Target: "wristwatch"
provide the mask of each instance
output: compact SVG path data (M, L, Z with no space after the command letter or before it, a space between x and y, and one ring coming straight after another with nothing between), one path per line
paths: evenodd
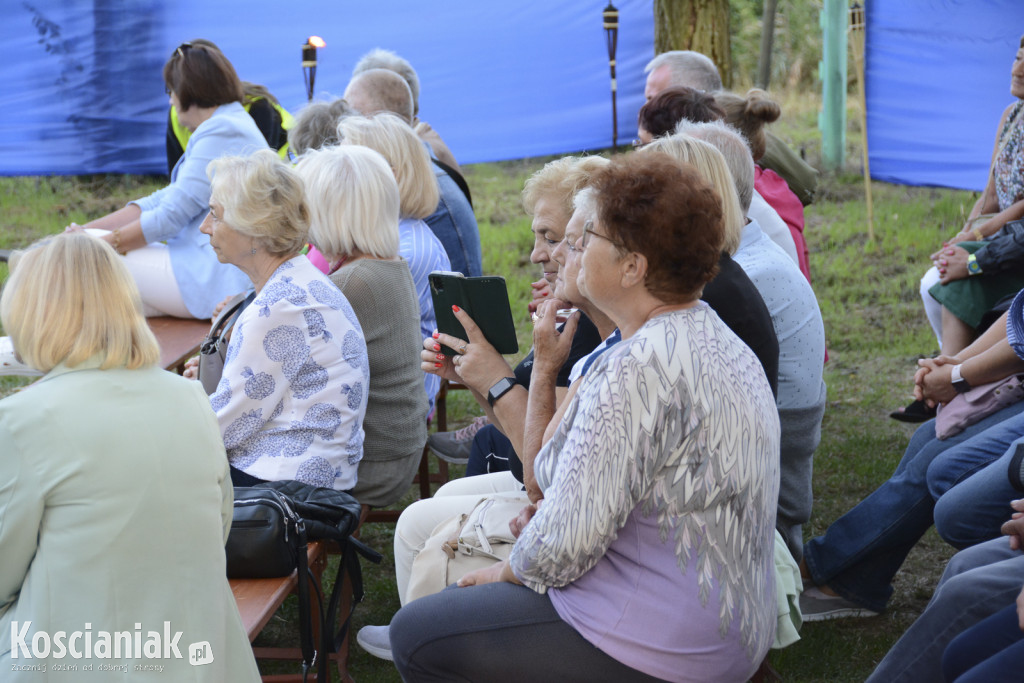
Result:
M963 393L968 391L972 388L968 381L962 377L961 372L962 364L952 366L951 375L951 379L952 387L959 393Z
M975 254L970 254L967 259L967 268L969 276L977 275L982 273L982 267L977 263L977 259Z
M516 386L517 382L515 377L504 377L495 383L488 391L487 398L489 405L493 407L498 400Z

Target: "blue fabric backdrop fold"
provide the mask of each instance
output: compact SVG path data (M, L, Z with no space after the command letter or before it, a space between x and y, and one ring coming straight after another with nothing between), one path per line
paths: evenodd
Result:
M868 0L865 4L867 10L866 77L869 150L872 178L910 185L932 185L982 190L987 180L998 121L1004 109L1015 100L1009 93L1011 67L1024 27L1024 0Z
M422 82L420 113L446 140L461 163L604 148L612 143L609 67L601 11L608 0L534 0L512 3L448 0L428 3L397 0L340 3L321 0L286 3L259 0L219 2L140 0L10 0L0 30L0 175L166 172L164 145L167 103L161 78L162 64L180 42L196 37L210 38L224 50L243 79L265 84L292 112L306 101L299 48L309 35L322 35L328 46L320 50L315 92L318 97L340 96L358 56L377 46L395 50L415 66ZM653 55L653 14L650 0L619 0L620 28L617 53L619 144L634 138L636 114L643 101L643 67Z

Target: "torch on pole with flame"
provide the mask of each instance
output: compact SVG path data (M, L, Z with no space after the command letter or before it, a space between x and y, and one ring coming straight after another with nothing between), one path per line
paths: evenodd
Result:
M617 146L617 100L616 59L617 39L619 20L619 12L610 1L608 5L603 11L603 27L606 34L611 80L612 115L613 119L613 148Z
M314 92L317 63L317 48L322 48L326 46L325 40L318 36L310 36L302 47L302 65L308 101L312 101Z

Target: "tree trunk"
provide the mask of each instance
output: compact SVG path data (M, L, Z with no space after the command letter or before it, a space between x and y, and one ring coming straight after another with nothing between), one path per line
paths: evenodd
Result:
M655 54L671 50L692 50L705 54L717 65L725 88L731 87L731 57L729 37L729 0L654 0L655 36Z

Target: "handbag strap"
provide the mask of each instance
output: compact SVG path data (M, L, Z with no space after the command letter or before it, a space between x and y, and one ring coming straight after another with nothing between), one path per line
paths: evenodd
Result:
M207 340L217 341L222 336L224 332L232 327L242 312L255 298L255 292L243 293L237 295L227 303L212 323L210 331L207 336ZM207 345L204 341L204 347Z

